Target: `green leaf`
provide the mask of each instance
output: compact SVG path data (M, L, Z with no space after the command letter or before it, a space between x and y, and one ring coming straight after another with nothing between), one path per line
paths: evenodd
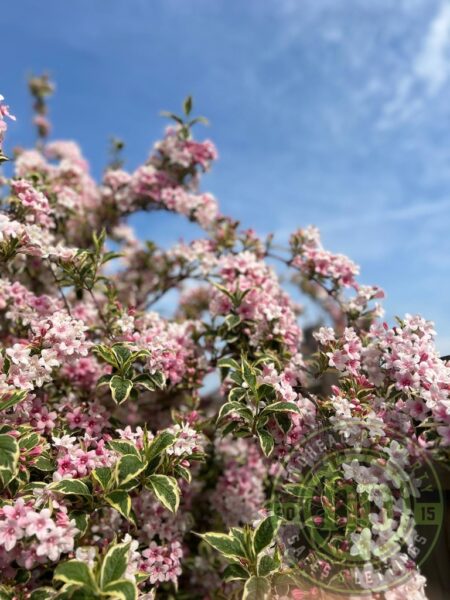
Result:
M234 298L233 299L233 294L224 286L218 283L212 281L211 283L213 286L224 294L233 302Z
M121 490L116 490L109 493L104 496L106 502L116 510L129 521L134 522L134 518L132 515L132 511L131 500L128 492Z
M147 459L150 461L154 459L155 457L160 455L163 451L172 446L176 439L176 436L166 431L163 431L156 436L151 443L148 450L147 455Z
M55 591L53 588L47 587L42 587L36 589L32 591L30 596L30 600L50 600L54 595ZM1 594L0 597L1 599Z
M241 323L241 318L237 315L231 314L226 317L224 321L227 327L230 331L236 327Z
M107 467L98 467L91 472L92 478L99 484L102 490L107 490L112 480L112 472L111 468Z
M42 454L33 462L33 467L41 471L47 472L55 470L55 461L50 458L48 454Z
M238 386L242 386L244 384L244 380L242 376L240 371L233 371L228 374L228 378Z
M79 584L87 587L95 591L96 586L93 574L86 563L75 559L60 564L55 568L53 579L56 581L60 581L64 583L75 584Z
M257 381L256 375L254 370L248 362L242 357L242 372L244 380L248 385L251 389L255 389Z
M112 598L120 600L137 600L137 588L136 584L128 580L123 579L121 580L115 581L106 586L102 591L106 593Z
M72 511L69 516L71 520L75 520L75 525L78 530L77 537L82 537L86 531L88 526L89 517L88 513L79 511Z
M113 545L108 550L102 562L99 577L100 586L103 588L110 583L118 580L122 578L125 572L128 562L128 558L130 546L130 543L123 543L121 544Z
M156 385L152 377L148 374L144 373L137 376L133 379L133 384L135 385L139 385L150 391L154 391L156 389Z
M250 579L248 579L245 585L242 600L266 600L269 596L271 587L269 581L263 577L252 576Z
M123 254L110 251L105 253L102 258L102 264L107 264L105 263L109 262L114 259L123 257Z
M93 347L93 352L103 359L104 361L113 366L118 367L118 363L117 359L115 355L109 347L103 344L99 344Z
M183 110L186 116L189 116L192 110L193 105L193 101L192 96L188 95L184 101L183 106Z
M282 431L286 434L289 432L292 426L292 422L288 414L286 413L276 413L275 415L275 419L277 422Z
M242 403L234 401L230 401L222 405L219 414L217 418L217 423L231 413L236 412L242 417L247 420L250 420L254 417L250 409Z
M24 568L20 568L16 571L15 578L15 583L18 584L22 585L26 584L29 580L31 576L31 574L29 570Z
M157 372L153 374L145 373L136 376L133 380L134 384L138 384L151 391L158 389L156 388L163 389L165 386L166 381L163 372Z
M23 494L30 495L28 494L34 495L39 492L45 490L48 484L44 482L40 481L33 481L24 486L22 489Z
M265 456L268 457L272 453L274 446L274 440L272 436L268 431L262 429L257 432L261 448Z
M65 479L58 482L53 483L49 485L48 489L55 492L61 493L65 495L71 495L84 496L91 497L92 494L86 484L79 480L73 479Z
M230 421L224 428L222 432L222 436L224 437L233 432L240 426L240 423L236 421Z
M18 391L10 392L3 394L0 400L0 411L6 410L17 404L25 399L28 393L28 390L22 390Z
M278 594L288 595L290 586L298 587L298 580L294 577L286 573L276 573L272 576L273 588L277 590Z
M137 351L131 352L130 356L123 362L121 369L122 373L124 373L136 362L140 360L149 356L150 356L150 352L147 350L142 349Z
M229 532L232 538L237 539L235 540L239 541L243 548L245 547L246 543L246 534L245 534L243 529L238 527L232 527Z
M209 123L208 119L202 116L200 116L193 119L189 122L189 124L191 127L196 124L199 123L201 123L205 125L209 125Z
M0 600L14 600L14 598L15 594L13 589L9 586L5 586L0 584ZM0 151L0 164L1 162L1 149Z
M57 593L52 596L52 600L87 600L87 598L91 598L93 594L92 590L87 588L81 584L71 583L66 583L63 587L59 589ZM97 598L97 595L93 596Z
M150 574L148 572L142 571L138 571L134 573L134 575L136 582L138 585L149 578ZM153 589L154 592L157 590ZM151 598L147 599L150 600L150 599Z
M264 519L258 526L255 531L253 539L253 544L255 552L258 555L261 551L272 543L276 535L280 525L280 519L274 515L270 515Z
M308 490L306 489L304 484L300 483L292 483L288 484L283 485L283 491L292 495L296 497L301 498L306 497L307 493L308 495Z
M172 477L164 475L159 475L153 474L148 479L148 484L160 502L168 509L172 512L176 512L179 506L180 496L177 481Z
M113 399L117 404L121 404L127 400L133 387L133 383L130 379L124 378L118 375L114 375L111 379L109 384Z
M189 483L191 483L192 479L192 477L191 473L188 468L185 467L181 465L177 465L174 467L175 475L178 477L180 477L184 479Z
M154 382L159 389L164 389L166 384L166 379L164 373L159 371L152 374L151 373L151 377Z
M248 571L238 563L228 564L222 575L223 580L226 582L237 580L242 580L242 579L246 580L249 576Z
M241 305L242 302L245 297L250 293L251 289L247 288L246 290L239 290L239 289L234 293L234 297L235 301L234 300L234 305L237 306Z
M95 249L100 253L101 250L104 244L106 237L106 232L105 228L102 228L99 234L98 232L98 235L96 231L93 232L92 237L94 244Z
M123 367L125 363L130 357L132 353L131 349L127 345L123 343L117 343L112 346L111 350L114 355L119 366Z
M146 464L139 458L133 455L125 455L120 458L116 465L116 476L119 486L125 485L125 484L134 479L146 468Z
M260 414L260 416L270 415L274 413L283 413L290 412L299 413L300 411L298 407L292 402L276 402L265 407Z
M20 449L28 450L28 451L34 448L40 444L41 438L38 434L34 432L30 432L20 438L18 442Z
M4 488L11 480L16 473L18 468L18 463L20 452L18 443L13 437L7 434L0 434L0 482Z
M258 562L258 575L262 576L266 576L280 568L280 561L267 555L263 555Z
M238 407L239 409L242 405L240 403L236 402L225 402L221 407L219 413L217 417L217 422L219 422L224 418L231 413L235 412Z
M258 399L263 400L267 403L275 402L276 398L276 394L275 390L273 386L269 384L264 383L258 386Z
M245 553L240 542L238 540L227 534L211 532L211 533L202 534L199 536L216 550L226 557L234 559L239 558L245 558Z
M234 359L229 357L225 357L225 358L220 359L216 365L220 368L227 368L231 370L240 370L240 366L238 362Z
M134 455L138 457L140 456L139 452L134 443L128 440L113 440L108 442L108 446L117 452L123 455Z
M105 385L109 385L111 380L113 376L112 374L108 374L100 377L97 382L97 387L100 387Z
M175 121L181 125L183 125L183 121L181 118L174 114L170 112L166 111L162 111L161 110L160 115L171 119Z
M228 401L231 402L239 402L246 397L247 393L248 390L244 388L240 387L236 387L232 389L231 389L228 396Z

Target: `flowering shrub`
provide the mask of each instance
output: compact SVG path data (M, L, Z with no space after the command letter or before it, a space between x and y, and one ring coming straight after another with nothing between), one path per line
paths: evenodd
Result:
M35 101L38 142L34 150L16 150L10 177L3 177L0 219L0 535L1 599L188 598L296 599L330 597L330 551L343 568L333 571L333 580L353 598L382 585L354 581L355 565L375 564L379 575L404 570L381 589L386 599L425 598L424 580L411 553L415 514L403 506L398 468L409 482L416 465L431 459L447 461L450 444L450 366L436 353L432 323L408 314L391 327L382 321L381 289L358 283L359 268L346 257L325 251L313 226L293 232L288 248L279 248L221 213L213 195L200 191L200 178L218 156L213 143L193 140L192 100L185 100L183 116L169 115L173 122L143 165L131 173L122 169L119 142L100 183L95 182L77 144L66 141L46 142L50 130L46 100L53 88L47 77L34 77L29 85ZM202 228L202 238L165 249L135 237L125 220L133 213L160 209L182 215ZM319 528L332 518L336 523L325 549L311 543L293 560L289 550L288 519L281 505L287 497L298 507L307 499L314 509L299 527ZM311 435L330 429L335 439L319 495L311 492L319 483L306 483L305 464L312 448ZM300 328L301 309L283 287L274 267L277 260L285 277L321 306L325 319L316 327ZM165 318L153 308L170 291L177 291L179 302L171 318ZM0 96L0 146L12 115ZM366 499L362 509L348 501L357 493ZM207 376L217 382L217 392L204 384ZM376 457L369 465L364 462L364 452Z

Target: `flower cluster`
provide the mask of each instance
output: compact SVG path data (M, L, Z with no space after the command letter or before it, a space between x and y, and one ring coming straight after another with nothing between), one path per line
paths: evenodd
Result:
M61 438L53 438L53 444L57 452L56 456L57 468L53 475L53 480L58 481L65 479L70 479L81 478L87 475L95 468L105 466L110 466L116 462L115 456L105 448L103 439L98 441L89 437L84 441L78 442L76 437L66 435ZM79 413L75 416L69 414L68 418L68 422L72 424L77 417Z
M179 542L172 542L167 546L158 546L155 542L151 542L150 546L141 553L144 559L141 565L142 570L150 574L150 583L154 584L160 582L164 582L171 581L176 583L178 577L181 573L180 560L184 555Z
M218 158L217 151L213 143L208 140L201 142L191 139L186 139L180 135L180 127L174 127L170 126L166 130L164 139L154 145L155 154L151 158L151 163L158 167L163 163L168 163L172 167L180 167L186 170L192 170L198 167L205 171L209 169L212 162Z
M355 278L359 273L359 267L345 255L338 254L334 254L322 248L320 241L319 233L316 228L310 227L305 230L300 230L291 236L291 246L293 247L294 257L291 264L313 279L317 278L319 281L330 280L335 286L352 287L356 287L356 282Z
M432 324L421 317L407 315L392 327L382 321L382 289L358 282L359 267L346 257L326 251L314 226L295 231L287 248L275 247L272 237L262 238L221 213L216 198L201 187L201 178L218 156L213 143L193 138L192 98L185 101L182 116L168 115L175 122L134 172L126 172L117 153L97 184L79 147L72 141L47 141L50 130L47 101L54 87L46 76L31 79L39 141L35 149L17 151L9 177L2 178L0 212L0 558L2 599L138 598L142 600L179 596L190 600L228 598L288 599L325 598L325 580L339 581L347 598L356 598L371 590L365 580L384 576L384 599L425 598L413 512L402 496L407 487L420 496L422 472L430 460L448 461L450 444L450 364L437 354ZM159 209L183 216L201 226L201 237L164 248L138 238L127 220L132 213ZM324 315L319 323L308 321L292 292L295 286L318 304ZM303 530L327 530L327 545L319 551L295 533L298 518ZM0 96L0 147L11 114ZM316 435L322 449L332 442L326 460L314 464Z
M219 478L211 499L212 504L219 513L226 526L229 527L254 521L264 504L265 499L263 482L266 472L266 468L256 447L241 440L231 445L228 440L224 439L218 449L222 452L224 463L223 473ZM241 459L245 455L245 462Z
M61 555L73 551L75 535L78 531L75 525L75 521L69 519L64 507L53 512L49 509L35 510L32 504L26 503L22 498L18 498L13 504L5 504L0 510L0 560L6 569L15 561L21 566L30 569L40 563L44 563L48 560L53 562L58 561Z
M13 121L17 119L9 112L9 107L3 103L4 97L0 94L0 149L4 138L5 133L8 127L5 118L6 116Z
M251 344L256 346L264 340L277 341L284 345L292 352L296 352L303 336L297 322L295 306L287 293L283 291L275 274L270 267L253 253L248 251L244 251L237 255L228 255L221 258L217 267L220 284L213 293L210 305L210 311L214 316L227 315L231 312L235 312L246 325L245 330Z

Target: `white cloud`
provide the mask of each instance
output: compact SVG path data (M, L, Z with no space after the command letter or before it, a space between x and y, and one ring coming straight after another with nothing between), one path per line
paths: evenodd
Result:
M406 206L390 209L384 204L370 211L358 212L352 211L347 213L341 217L336 217L330 220L323 218L320 223L314 223L320 226L324 231L331 232L353 231L364 226L372 226L390 223L411 221L422 222L426 218L430 218L444 214L449 214L450 210L450 198L437 201L419 201L415 204L410 204ZM287 239L292 232L292 224L286 225L283 223L276 232L276 237L283 239Z
M445 2L442 6L431 24L425 39L421 51L417 57L414 66L414 74L425 83L430 93L435 93L439 91L447 80L450 73L450 63L448 53L450 46L450 3Z
M432 20L424 37L419 51L412 62L408 73L400 78L393 98L385 105L383 118L380 124L383 127L391 126L397 122L406 120L415 115L424 105L426 99L436 95L443 87L450 77L450 3L446 0L440 7L436 15Z

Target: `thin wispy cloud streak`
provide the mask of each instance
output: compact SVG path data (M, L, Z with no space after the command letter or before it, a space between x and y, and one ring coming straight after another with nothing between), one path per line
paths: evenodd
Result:
M450 210L450 199L434 203L424 202L394 210L388 210L371 213L365 213L356 217L349 217L322 222L322 227L328 231L347 229L357 226L360 227L365 224L373 224L399 221L402 222L420 219L437 215L448 215Z
M450 3L444 2L439 8L436 15L432 20L425 34L419 51L412 61L408 73L399 80L394 98L384 108L384 118L381 123L382 126L392 126L400 120L406 120L423 108L428 97L436 95L443 87L450 77Z

